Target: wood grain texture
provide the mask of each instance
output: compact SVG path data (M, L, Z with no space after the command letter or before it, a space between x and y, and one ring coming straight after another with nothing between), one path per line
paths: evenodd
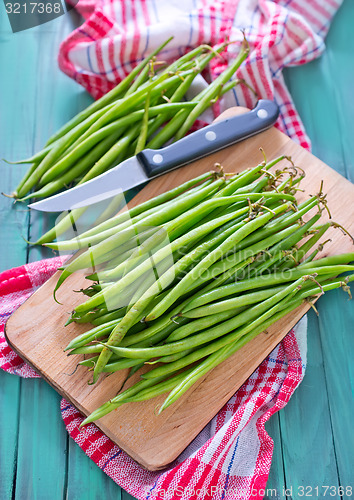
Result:
M154 414L155 407L164 400L165 395L148 402L127 404L102 418L97 424L107 435L139 463L150 470L156 470L164 467L174 460L208 422L307 310L308 306L304 305L270 328L267 332L260 335L232 357L214 370L192 388L178 401L158 416ZM63 328L67 315L82 298L71 291L82 286L83 278L79 273L70 277L58 292L58 299L64 305L58 306L51 298L53 288L58 276L54 276L39 290L12 316L7 325L7 337L13 348L35 368L54 388L68 399L84 414L88 414L104 402L113 397L125 376L124 372L105 377L95 385L87 385L90 375L83 366L72 375L78 360L64 355L62 351L72 337L88 328L84 325L73 325ZM306 171L302 199L317 192L323 179L333 219L354 232L354 209L348 205L354 196L354 187L346 180L293 142L283 134L273 128L257 136L154 180L133 199L133 204L145 200L205 171L212 169L215 162L221 163L226 172L235 172L254 165L263 159L259 147L263 148L269 160L281 154L291 155L296 164ZM337 230L333 230L333 242L327 245L324 254L334 254L352 250L352 242ZM343 211L343 204L349 208Z

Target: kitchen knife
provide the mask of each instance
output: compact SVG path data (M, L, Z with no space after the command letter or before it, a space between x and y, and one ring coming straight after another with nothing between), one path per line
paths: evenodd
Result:
M159 150L145 149L135 156L125 160L113 168L89 181L63 192L43 200L30 204L29 207L37 210L51 212L70 210L92 204L117 195L161 175L249 137L265 130L274 124L279 114L279 109L275 102L270 100L259 100L255 108L243 114L213 123Z

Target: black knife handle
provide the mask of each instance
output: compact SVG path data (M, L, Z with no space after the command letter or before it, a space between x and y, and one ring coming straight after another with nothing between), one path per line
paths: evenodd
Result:
M265 130L274 124L279 114L279 109L275 102L270 100L259 100L255 108L248 112L212 124L187 136L164 148L157 150L146 149L136 155L144 169L148 178L157 176L210 154Z

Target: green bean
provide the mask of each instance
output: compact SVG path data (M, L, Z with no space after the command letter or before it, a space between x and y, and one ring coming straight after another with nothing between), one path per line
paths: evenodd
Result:
M103 372L107 373L111 373L128 368L139 366L139 368L142 363L145 363L145 360L133 359L135 360L124 358L126 359L120 359L109 363L104 367ZM98 360L98 355L97 358Z
M195 281L193 285L198 286L204 282L208 276L210 280L232 268L236 271L244 268L249 263L253 262L255 256L261 252L267 250L270 246L279 241L281 242L290 235L291 237L295 232L298 227L296 224L288 227L279 232L244 249L231 255L227 255L225 259L217 262L212 266ZM209 286L215 287L215 282ZM241 266L237 265L241 263L245 264Z
M211 232L214 229L233 217L240 215L236 213L222 217L207 223L192 230L172 242L171 245L163 247L154 254L154 262L157 264L177 250L197 237L200 237ZM114 297L117 290L123 288L140 276L150 268L150 263L146 260L133 269L118 282L103 293L99 293L89 301L77 306L76 310L82 312L90 308L98 306L108 299ZM144 298L150 297L168 286L173 280L175 276L175 267L159 278L153 285L154 290L149 290L144 294ZM206 247L210 245L208 241L203 248L197 250L192 254L188 254L183 261L178 263L178 270L181 271L192 262L196 253L199 255ZM215 200L208 200L217 206L224 203L225 199L219 199ZM203 203L196 208L203 210ZM69 269L67 267L62 274ZM189 217L188 213L184 216ZM208 203L207 200L204 205Z
M134 323L137 317L150 303L159 291L167 286L173 278L171 271L166 273L155 282L153 286L153 290L148 289L126 315L118 327L113 330L109 340L109 345L113 345L120 342L128 330ZM119 287L123 289L127 282L130 282L141 274L142 269L146 268L146 263L143 263L132 271L119 282ZM100 358L95 367L94 376L94 382L98 378L101 368L107 361L111 355L108 349L102 351ZM98 294L84 304L79 305L77 309L86 310L84 309L99 305L100 302L106 298ZM192 239L193 230L171 243L171 248L172 253L179 246ZM206 234L221 222L217 220L212 223L208 223L195 229L193 234L202 235L204 230ZM165 247L154 254L155 263L163 259L170 250ZM113 285L106 293L107 300L107 292L111 296L115 294L116 285ZM285 204L278 209L279 214L289 206ZM274 214L269 214L260 221L270 220L268 218ZM255 228L255 224L260 222L251 221L251 226ZM243 227L239 230L247 234ZM216 202L218 203L223 200L219 199ZM164 302L165 298L163 298L160 303Z
M323 246L324 245L319 245L311 254L302 261L303 264L310 262L312 262L315 258Z
M125 272L134 268L134 266L140 262L142 256L151 250L158 250L158 244L165 242L164 246L168 245L187 230L189 229L189 226L194 225L198 218L202 218L204 214L200 205L181 215L169 223L160 228L160 229L134 251L129 261L115 268L114 277L121 277ZM198 246L198 255L194 252L193 260L197 259L200 253L204 253L212 245L218 243L223 236L223 234L220 235L215 242L213 238L209 237L208 241L204 243L204 247ZM249 207L247 207L225 217L219 222L219 226L224 222L235 218L247 213ZM214 204L213 200L208 200L212 203L207 204L205 201L204 206L209 212ZM223 199L218 203L227 203L227 199ZM193 224L191 224L190 220L193 220Z
M42 176L38 184L40 188L44 187L51 182L57 181L63 177L68 175L74 170L75 174L79 169L77 166L79 163L80 169L79 176L86 176L87 172L91 169L104 157L114 148L119 148L120 153L122 142L124 146L124 139L123 135L126 131L112 127L111 133L103 128L85 140L81 141L81 137L78 141L79 144L73 149L68 149L65 155L51 165ZM95 161L91 156L91 151L97 144L101 145L102 155ZM83 177L75 184L80 184ZM73 177L76 181L78 176ZM105 145L104 151L102 143ZM87 166L84 171L83 166ZM86 158L89 157L90 161Z
M170 314L163 316L158 320L142 331L138 333L130 335L131 328L127 333L126 337L122 340L120 345L128 346L134 344L147 340L151 341L150 339L159 331L167 329L171 329L171 333L175 329L187 322L187 319L183 318L178 318L178 322L171 321L170 317L177 314L183 306L184 302L173 309Z
M133 343L133 335L127 336L123 339L122 343L127 344L135 348L142 348L149 347L152 345L159 345L163 341L165 341L166 337L171 333L175 325L170 324L164 328L157 331L150 337L135 343L135 337ZM151 358L145 358L146 361Z
M98 262L115 258L114 267L118 281L109 283L106 274L98 292L84 303L77 306L73 316L85 317L88 311L100 308L101 314L106 314L102 305L108 300L116 308L118 299L130 297L130 302L123 315L113 326L102 323L94 333L99 338L98 345L88 345L86 340L80 338L72 340L72 347L78 346L77 352L97 354L85 363L93 368L93 382L97 381L102 372L110 373L124 367L132 367L134 373L145 364L159 364L150 371L142 375L143 381L150 381L151 385L145 386L138 382L131 393L125 391L87 418L98 418L124 403L149 399L169 388L170 394L161 406L161 412L185 392L199 378L226 359L267 327L305 301L311 299L322 292L342 286L349 292L347 285L354 277L354 253L308 262L318 253L317 249L298 265L331 224L315 226L320 214L313 215L307 223L298 222L301 217L319 205L319 197L313 197L296 207L295 197L297 178L293 181L292 174L276 187L283 173L277 170L274 176L263 166L219 183L216 190L207 191L207 196L193 198L194 204L187 206L185 201L191 194L181 194L181 200L166 202L175 213L164 221L161 213L168 210L163 204L158 211L134 222L138 226L150 218L161 219L159 231L166 231L169 241L168 245L158 235L150 234L139 249L133 249L127 259L128 265L114 256L121 245L127 244L130 239L124 220L102 231L116 229L118 235L101 241L92 247ZM88 267L90 254L88 250L77 264L67 266L62 274L68 275L77 268ZM149 274L151 258L156 266L166 264L166 269L161 273L156 270L154 280ZM295 257L293 269L283 269L287 255L291 252ZM245 279L244 272L257 273L262 275ZM338 274L349 271L353 273L346 277L335 278ZM305 235L310 237L298 248L299 243ZM259 262L262 255L267 259Z
M170 99L170 102L180 101L185 95L192 84L195 78L207 65L215 55L215 52L221 52L225 44L221 45L216 51L206 55L199 59L196 66L196 70L192 74L187 76L184 80L174 92ZM168 134L164 133L155 135L155 132L166 122L165 115L160 114L149 129L149 138L152 137L147 147L155 149L162 147L166 142L172 138L175 132L173 129Z
M96 354L102 352L103 346L104 345L97 344L93 345L86 345L72 349L68 354L68 356L78 354L85 354L83 355Z
M251 277L257 274L262 274L266 270L272 266L276 264L282 259L284 255L284 251L288 250L298 243L307 232L318 220L321 216L320 212L313 217L306 223L301 226L289 236L275 245L272 246L266 253L261 255L269 258L264 261L259 263L255 262L251 267L251 271L250 275Z
M270 297L279 291L283 290L286 287L284 286L275 287L263 290L264 289L251 293L245 294L226 300L216 302L187 311L183 313L183 317L192 318L204 318L216 314L232 310L232 311L241 306L257 303Z
M127 402L140 401L147 400L169 391L179 383L191 370L186 370L184 373L175 375L175 376L165 381L165 376L148 380L141 380L108 402L103 404L103 405L89 415L80 425L81 427L100 418Z
M291 260L285 256L283 260L278 264L276 268L277 272L291 268L299 264L304 257L313 246L313 245L319 241L319 240L328 229L331 225L331 223L327 223L322 225L317 229L315 234L304 243L300 248L295 250L291 255Z
M138 132L136 127L131 127L126 133L123 137L122 137L100 158L84 176L79 182L78 185L88 181L99 175L104 172L111 167L113 163L119 163L119 159L120 155L124 153L132 140L135 138Z
M224 206L233 205L234 209L229 211L225 216L229 216L232 214L244 215L249 209L247 202L247 200L259 199L261 197L276 199L284 199L278 195L280 194L271 192L266 194L256 193L247 193L247 195L236 195L227 197L217 198L214 196L209 200L207 200L197 207L193 207L187 212L180 215L173 220L169 222L164 226L168 234L171 241L182 234L187 230L195 226L199 223L207 222L210 220L214 220L218 215L216 210L219 206L223 207ZM205 220L205 214L210 214L209 218ZM291 199L291 196L285 195L285 199Z
M189 62L201 54L205 51L210 51L211 56L214 57L216 52L219 52L219 49L215 49L206 44L201 44L203 45L198 46L190 51L187 52L178 59L174 61L166 68L165 68L163 72L168 73L177 71L183 63ZM222 44L221 48L225 48L226 44Z
M173 39L171 37L150 54L139 64L116 86L114 88L99 99L90 105L78 114L71 120L65 124L62 128L58 130L56 134L53 134L47 144L50 144L68 132L78 124L97 111L109 104L116 99L121 97L129 87L131 83L134 79L156 54L157 54Z
M90 297L94 295L96 293L101 291L105 289L113 284L113 282L106 282L102 283L94 283L87 287L80 290L81 292Z
M303 276L293 283L289 285L269 298L237 315L236 317L229 319L218 325L203 331L203 332L188 337L188 339L177 341L161 346L146 348L137 348L117 347L112 345L104 344L113 352L123 357L134 358L138 358L163 356L173 354L188 349L197 347L219 337L258 317L270 314L269 311L273 311L273 306L278 303L284 298L295 292L298 287L303 281Z
M215 194L213 198L228 196L233 195L231 194L240 195L250 193L257 193L261 191L265 184L269 184L267 179L263 179L257 183L249 183L252 179L257 178L262 174L261 170L270 168L283 159L285 157L281 156L265 165L263 163L251 169L245 171L230 180L229 184ZM220 208L214 211L209 217L215 217L225 213L225 208ZM255 190L247 189L255 185ZM273 193L279 195L278 191L273 191ZM271 194L266 194L266 199ZM208 217L204 220L207 221Z
M253 278L247 279L234 283L222 286L206 292L191 300L188 305L188 310L194 309L208 303L231 295L258 288L263 288L288 282L299 278L308 274L331 275L333 276L337 274L352 270L354 266L340 265L334 265L326 266L321 266L304 267L302 270L299 265L296 269L286 270L280 273L275 273L271 275L261 275ZM183 315L187 308L181 310L181 314Z
M33 162L33 163L27 171L23 177L20 182L12 193L11 196L17 199L19 199L19 197L18 193L22 191L23 186L35 171L39 164L38 162Z
M115 319L108 322L103 325L98 326L76 337L72 340L70 342L64 350L65 351L70 350L74 348L83 346L92 341L103 337L110 333L113 329L116 324L121 320L119 319Z
M52 162L52 167L48 162L49 169L47 169L40 179L39 185L42 186L55 179L60 174L68 170L78 160L98 143L103 140L109 135L113 134L114 138L113 144L117 141L119 137L123 135L128 125L136 123L144 115L144 110L138 110L126 116L124 116L112 122L93 133L83 140L80 136L75 143L66 151L65 155L56 162ZM177 109L194 107L194 103L165 103L167 104L151 107L148 111L148 116L155 116L163 111L167 117L174 113ZM54 159L57 157L54 153Z
M151 287L158 277L165 273L173 264L174 258L169 256L156 265L154 261L153 256L150 257L151 265L151 269L142 275L142 282L136 290L129 303L128 307L131 308L150 287ZM162 292L162 289L159 291Z
M43 245L49 241L53 240L64 233L68 230L72 230L73 226L73 222L77 221L84 213L88 207L82 207L70 211L67 213L62 213L56 221L55 226L39 238L36 242L31 243L37 245Z
M10 161L3 158L2 160L9 164L19 165L26 164L30 164L34 163L38 164L46 155L51 149L53 145L49 145L28 158L16 161Z
M134 247L130 249L120 254L119 254L117 258L107 260L100 268L99 270L90 275L86 276L86 279L102 282L109 282L116 281L121 275L116 276L115 269L120 267L121 263L129 259L131 255L134 250Z
M123 317L122 309L118 309L110 312L106 312L106 313L101 315L96 318L91 320L91 323L96 326L102 325L112 320L119 319Z
M176 140L180 139L191 127L200 114L205 110L205 102L215 98L220 91L224 83L225 85L246 58L249 52L249 47L245 38L238 55L229 67L224 71L214 80L212 84L207 87L207 90L198 104L192 111L179 130L176 135Z
M102 405L88 416L80 425L81 427L102 417L113 410L117 408L122 404L123 404L125 399L132 396L140 391L144 389L152 386L159 382L164 380L166 377L164 376L159 378L151 380L141 380L115 397L111 399L107 402Z
M186 356L195 350L193 349L187 349L184 351L179 352L171 355L161 357L157 360L153 361L149 361L145 362L145 364L150 365L157 363L164 363L164 364L168 363L172 363Z
M260 171L264 168L264 164L260 164L255 167L251 169L248 169L240 173L235 175L234 177L230 179L230 183L221 190L213 196L217 197L228 196L238 192L246 187L247 188L254 179L254 177L257 177L257 181L262 172ZM245 189L247 191L253 191Z
M148 243L152 240L152 236L138 243L132 250L119 264L109 271L103 274L99 273L98 275L100 280L112 280L116 281L125 275L133 268L146 260L150 260L150 265L146 272L151 274L151 268L156 269L153 257L151 253L151 245ZM163 243L167 237L166 232L161 229L158 235L154 235L161 238L153 240L154 244ZM158 269L160 271L162 265L163 268L163 263L160 263Z
M258 318L242 327L236 331L224 336L222 336L217 340L199 348L183 358L170 363L168 366L159 366L148 372L142 375L142 378L149 379L169 374L193 363L201 359L223 347L231 343L237 342L237 340L248 332L253 330L257 325L261 325L257 330L259 333L271 324L275 321L273 314L275 310L279 309L282 311L283 306L288 304L289 300L286 298L273 307L273 311L269 314L267 314L260 319ZM266 327L264 325L264 318L270 316L270 320L268 319ZM285 313L278 313L278 316L287 314L290 311L287 308ZM298 300L296 305L300 305L302 300Z
M93 233L86 237L83 232L77 237L69 240L50 243L45 245L50 249L62 251L76 250L84 248L88 248L98 244L107 239L126 229L131 231L128 232L129 239L121 245L121 250L123 251L139 246L140 242L149 237L157 231L157 228L153 227L149 228L148 224L140 223L136 230L134 228L138 223L150 216L156 214L160 211L160 207L155 207L131 219L127 215L125 222L121 222L117 228L116 226L96 234Z
M120 231L117 235L116 227L106 229L100 233L100 237L106 237L112 236L106 240L106 244L121 239L126 235L130 237L133 229L134 233L141 228L149 226L158 226L176 217L179 213L189 209L199 202L203 197L207 197L218 189L219 185L223 183L223 178L205 187L190 194L188 193L184 196L177 197L175 200L168 201L169 211L161 210L159 206L148 208L145 212L136 214L131 220L130 213L123 213L121 219ZM52 244L46 245L50 248L64 250L71 248L72 244ZM88 238L88 231L85 236L81 237L80 242L81 245L88 244L92 245L93 238ZM99 248L105 246L105 242L98 242L95 248ZM132 223L135 223L135 228L132 228ZM123 233L122 229L128 229Z
M24 184L18 194L22 197L31 190L34 186L38 184L42 176L56 159L63 153L68 146L78 138L93 124L98 120L100 116L104 115L107 111L113 107L113 105L108 105L107 107L97 111L86 119L85 121L76 125L70 132L63 136L56 142L48 153L43 159L31 176Z
M242 241L237 245L236 250L241 250L246 247L262 239L283 229L292 224L298 220L304 215L312 209L318 205L318 201L317 197L313 197L305 202L299 205L297 210L290 214L287 212L277 218L273 222L272 220L262 228L250 235Z
M125 96L129 95L135 92L142 85L148 81L152 68L152 66L156 59L154 56L152 59L151 57L149 62L143 69L136 79L128 89L125 94Z
M166 342L168 343L176 341L181 340L202 330L204 330L216 324L231 318L235 316L236 312L235 310L230 310L223 312L214 314L200 318L196 319L190 319L185 316L177 316L179 321L183 320L185 324L181 322L179 326L166 338ZM243 307L237 310L237 312L242 312Z
M146 142L148 131L148 119L149 115L150 99L150 92L148 92L146 96L144 108L144 113L142 119L142 123L140 128L140 132L137 141L137 143L135 151L135 155L136 155L141 151L143 150L146 144Z
M84 214L88 207L80 207L72 210L67 213L62 213L57 219L54 227L47 232L42 236L35 242L32 244L40 245L44 245L49 240L50 242L70 229L72 231L75 226L76 221Z
M239 271L243 271L246 267L254 261L254 257L249 257L249 258L235 265L218 276L219 266L219 262L210 267L210 275L215 277L207 284L200 290L193 295L195 299L201 295L214 288L216 288L222 285L230 278L234 278ZM201 284L205 284L205 280L202 281L199 277L193 285L193 289L200 286ZM189 299L192 300L192 298Z
M96 245L91 247L85 252L81 254L65 268L60 277L55 288L54 293L71 273L76 270L90 266L93 261L96 265L98 260L109 253L112 248L118 249L117 244L123 244L134 235L139 227L151 225L158 225L173 218L178 214L186 210L197 203L208 194L216 189L223 180L221 179L209 186L197 192L178 201L170 207L168 213L161 211L146 218L133 227L125 229L117 234L112 236L105 241L101 242Z
M166 74L160 75L154 80L143 86L133 94L117 100L110 109L91 125L82 136L82 141L91 134L113 120L121 117L127 114L143 103L145 100L147 93L151 92L151 98L159 95L169 89L176 87L180 81L180 78L186 76L192 72L190 71L186 71L178 75L170 76Z
M57 179L48 183L40 189L22 198L21 202L31 198L43 198L48 197L56 193L62 188L67 186L81 175L109 150L113 146L116 141L116 136L109 136L92 148L89 154L85 156L80 160L71 168ZM46 242L44 237L42 237L43 243Z
M192 369L187 369L185 372L178 374L167 380L165 380L154 386L141 390L133 396L125 399L125 403L132 402L143 401L151 399L166 392L170 391L176 387L186 377L192 373Z
M284 299L284 303L289 305L278 312L279 307L275 306L272 309L272 314L266 314L254 322L240 330L232 334L233 340L231 345L227 344L223 347L216 351L211 353L208 357L184 377L180 384L173 389L160 408L158 413L160 413L178 399L190 387L202 376L206 375L209 371L227 359L245 345L276 321L283 317L301 304L301 301L294 302L290 305L288 299ZM153 378L145 380L155 380ZM158 382L161 379L157 378Z
M158 206L147 211L118 226L120 230L121 230L138 221L140 221L149 215L156 213L161 209L166 210L174 200L170 202L165 202L162 207ZM158 228L153 227L140 233L139 233L125 244L120 247L122 249L129 244L129 248L133 248L129 243L129 241L135 241L133 246L137 248L141 242L145 240L152 235L158 233ZM112 229L108 229L89 238L87 237L80 239L80 246L82 246L82 239L89 247L89 242L98 243L103 239L103 235L108 236L114 235L119 230L114 228ZM65 249L72 249L75 243L75 239L65 242ZM115 265L110 265L111 270L128 257L125 255L118 259ZM204 187L212 182L211 180L203 184ZM60 242L60 247L63 251L63 242ZM174 199L177 200L185 194L182 194ZM187 193L189 194L194 191L192 189ZM50 246L55 249L55 244ZM97 277L92 278L97 280Z
M107 364L104 371L111 373L120 370L122 370L133 367L140 367L142 363L144 364L146 360L129 360L126 358L119 358L121 359L113 358L111 362ZM92 369L94 365L98 358L98 354L89 358L83 360L78 363L80 366L84 366L88 367Z
M65 326L73 322L82 323L89 323L99 317L106 314L108 312L106 308L100 308L102 309L98 309L90 311L83 315L77 315L73 312L69 320L66 322ZM116 319L118 318L114 317L109 319L109 320ZM124 315L124 311L123 310L122 315Z
M226 283L236 276L238 271L243 269L248 264L252 264L255 255L268 247L270 243L276 243L280 239L288 234L288 225L290 229L290 235L292 231L291 228L296 228L296 225L292 226L284 223L284 219L279 222L279 232L273 231L273 227L269 233L262 228L255 233L261 232L262 236L267 236L269 237L263 240L258 237L254 237L252 234L243 240L253 244L246 248L242 241L238 244L236 248L242 248L238 253L241 258L238 260L246 259L247 255L251 255L248 259L244 261L245 266L237 264L226 271L199 292L197 294L192 300L197 300L198 296L203 294L214 288L221 286L225 281ZM223 271L223 264L218 262L209 269L210 277L218 276L220 270ZM199 277L195 282L196 287L200 285L203 281ZM295 222L293 215L289 216L291 222ZM297 213L301 215L306 208L305 207ZM194 301L191 305L194 309ZM313 206L311 203L311 209ZM186 311L190 309L187 308Z
M171 331L171 326L165 328L158 331L148 339L143 340L139 342L128 344L134 346L134 348L144 348L148 347L152 344L157 344L163 340L168 336ZM69 355L76 354L94 354L101 353L105 347L105 343L101 341L99 343L92 345L86 345L86 344L76 347L72 348ZM140 358L146 360L151 358ZM125 338L128 340L129 336Z
M150 236L156 232L156 228L153 227L149 228L146 229L141 232L137 232L129 239L126 242L119 245L119 251L118 255L114 258L107 259L102 266L98 268L98 272L91 275L86 276L87 279L91 279L96 280L105 278L105 280L114 280L115 278L114 270L123 262L129 259L135 251L135 249L141 245L150 238Z
M274 213L268 213L258 216L253 220L249 222L229 236L217 249L215 249L210 253L195 266L192 271L182 278L179 282L170 292L149 314L145 320L149 321L156 318L166 311L183 292L191 287L197 278L201 277L202 273L206 271L213 264L220 258L233 248L248 235L264 225L268 221L275 216L280 214L289 208L289 204L283 204L274 210Z
M165 143L174 136L177 138L177 134L181 138L190 128L196 119L210 104L211 100L221 92L223 84L227 83L242 61L247 55L247 51L243 45L240 54L232 65L225 70L218 78L211 83L207 89L201 92L190 101L194 102L198 102L197 107L192 110L198 109L197 113L193 113L192 119L188 111L180 110L163 128L163 129L152 138L147 145L148 148L154 149ZM183 126L188 119L189 128Z
M316 268L322 266L337 266L348 264L354 261L354 253L345 253L343 254L335 255L322 258L312 262L299 265L297 269L301 272L303 270L311 268ZM316 269L316 273L320 271ZM344 270L340 272L345 272Z
M312 297L334 289L342 287L346 291L350 294L350 288L346 285L350 282L354 281L354 274L344 276L330 280L326 282L320 282L321 286L313 286L310 288L303 290L299 290L295 297L301 300L307 299L308 297Z
M137 216L147 214L149 210L161 207L166 203L181 195L188 194L188 190L198 184L214 176L215 178L215 172L209 171L178 186L170 190L129 209L129 210L118 214L108 220L104 220L102 223L87 231L81 234L81 237L95 235L113 227L116 227L120 224L128 219L132 220Z
M83 366L91 368L93 368L95 362L98 358L98 355L96 355L89 358L83 360L78 363L79 366ZM137 362L136 359L135 361Z

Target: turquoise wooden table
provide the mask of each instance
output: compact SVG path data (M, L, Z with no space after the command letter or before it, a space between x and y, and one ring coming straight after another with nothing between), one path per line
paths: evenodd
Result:
M354 302L344 299L340 291L332 291L318 302L319 317L309 312L308 347L308 364L305 378L285 409L271 418L266 427L275 442L273 460L265 498L350 498L354 467L352 421L354 413L353 396L354 378L352 360L354 356L353 347ZM127 499L132 498L101 471L68 436L61 418L59 408L60 396L42 380L26 380L0 371L0 500L62 500ZM0 10L0 157L12 160L29 156L41 147L52 132L90 102L89 96L76 84L58 70L56 59L59 44L79 20L71 13L39 27L13 34L1 3ZM286 79L313 145L313 153L353 182L354 178L353 124L354 110L354 38L351 31L354 18L354 0L345 0L332 25L326 42L327 50L321 58L305 66L286 70ZM38 248L29 248L22 237L35 240L52 222L29 213L25 206L12 206L10 200L0 197L0 271L51 255ZM0 162L0 191L10 192L24 173L26 167L9 165Z

